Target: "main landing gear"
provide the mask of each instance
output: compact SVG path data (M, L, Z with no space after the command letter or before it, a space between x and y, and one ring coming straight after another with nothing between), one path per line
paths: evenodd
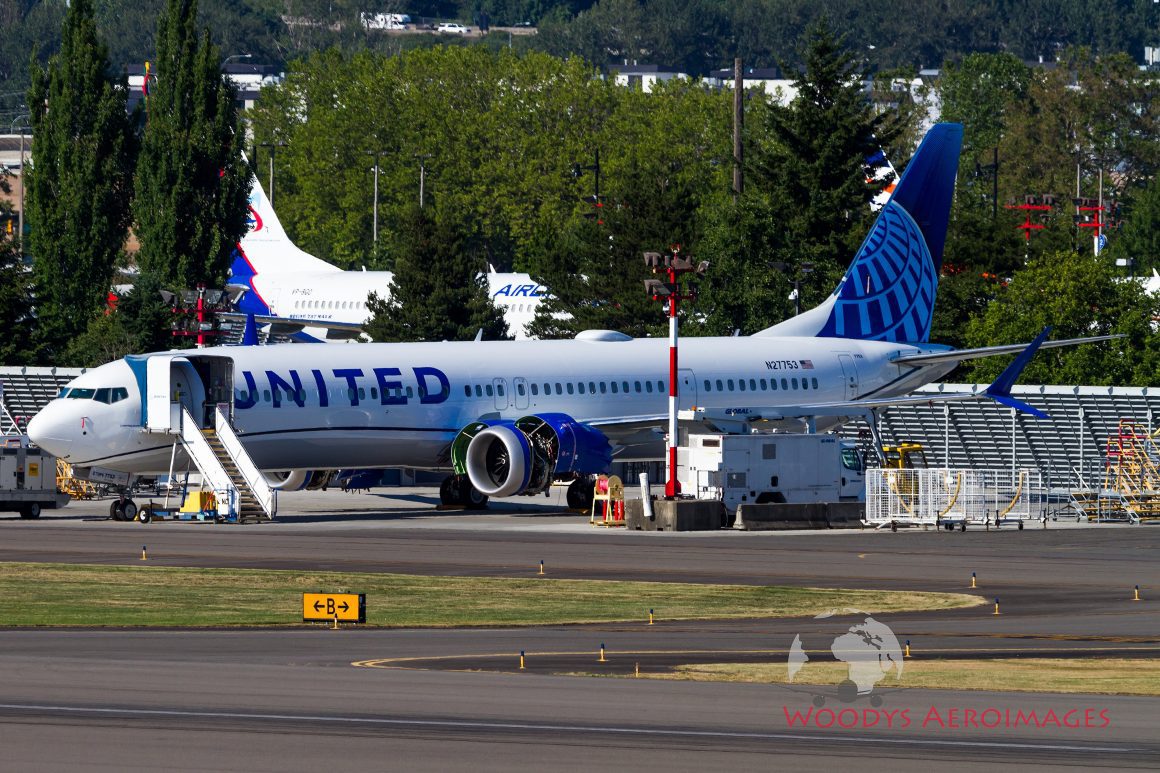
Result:
M593 482L589 477L585 476L572 481L569 485L566 495L566 501L569 509L587 512L591 510L594 495Z
M116 521L133 521L137 519L138 515L138 509L135 503L130 499L122 495L110 504L109 514L112 519Z
M442 483L440 487L440 502L442 506L461 507L473 510L486 509L488 496L480 492L472 485L467 475L449 475Z

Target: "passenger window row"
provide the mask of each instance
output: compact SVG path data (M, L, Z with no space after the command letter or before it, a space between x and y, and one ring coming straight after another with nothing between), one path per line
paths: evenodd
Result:
M517 394L521 397L527 395L529 389L532 396L570 395L643 394L666 394L665 380L623 381L532 382L526 386L524 381L517 381L515 385ZM503 397L505 393L503 383L496 383L493 390L493 384L464 385L464 395L470 399L473 395L477 398L498 396Z
M778 379L774 378L746 379L742 378L734 379L728 379L704 380L703 387L705 392L720 391L778 391L779 387ZM780 390L812 389L816 390L820 388L816 377L794 377L780 377Z

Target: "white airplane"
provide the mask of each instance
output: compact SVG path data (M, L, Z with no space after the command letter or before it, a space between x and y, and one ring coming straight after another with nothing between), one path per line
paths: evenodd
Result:
M480 505L490 496L543 493L554 480L574 480L568 502L584 505L587 476L607 471L613 459L662 459L670 389L667 339L634 339L614 331L585 331L574 339L382 344L333 347L260 346L222 347L131 356L81 374L29 423L28 432L37 444L80 469L98 467L139 474L163 474L179 450L172 434L214 418L220 435L224 421L272 487L301 486L308 470L407 467L451 470L440 492L443 502ZM914 389L943 377L964 359L1022 352L984 395L1033 414L1037 411L1010 398L1010 386L1036 349L1079 341L1044 342L1047 330L1031 343L963 350L927 343L962 135L959 124L941 124L929 131L838 287L821 305L749 337L683 338L679 349L678 407L706 420L738 421L766 428L810 417L819 431L888 405L932 401L932 396L907 397ZM969 399L978 395L944 395L941 399Z
M347 341L358 338L370 317L366 301L372 291L382 298L389 297L392 271L344 271L301 250L288 237L256 178L249 197L250 229L235 250L227 288L235 293L234 305L242 318L251 313L259 325L271 325L271 332L287 335L298 342ZM527 338L526 326L534 318L536 307L547 291L527 274L493 272L485 274L489 295L503 312L511 335L518 339Z

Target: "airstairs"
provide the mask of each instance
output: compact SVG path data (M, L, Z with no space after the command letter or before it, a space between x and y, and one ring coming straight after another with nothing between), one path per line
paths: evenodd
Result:
M187 409L182 407L180 440L184 449L215 492L219 517L237 520L239 523L268 521L273 519L277 508L277 496L245 450L233 429L226 410L229 406L218 405L214 411L214 427L199 427Z

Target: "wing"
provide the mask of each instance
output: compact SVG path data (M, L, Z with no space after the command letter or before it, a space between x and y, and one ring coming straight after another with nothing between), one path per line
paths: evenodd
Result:
M749 406L683 411L678 416L683 426L709 426L717 431L730 432L746 431L755 425L774 423L790 419L867 416L873 410L894 406L980 399L989 398L1040 418L1047 418L1046 414L1013 398L1010 389L1036 352L1044 346L1051 329L1049 325L1030 344L1004 347L988 347L988 354L974 354L984 350L962 350L936 354L940 359L927 362L944 362L963 355L988 356L1016 351L1020 353L987 388L979 392L942 393L935 395L913 395L772 406ZM600 429L615 443L623 446L641 442L646 438L654 439L665 430L668 414L662 413L643 416L596 418L585 422ZM1057 346L1115 338L1120 336L1102 336L1094 338L1051 342ZM916 358L902 358L908 361Z

